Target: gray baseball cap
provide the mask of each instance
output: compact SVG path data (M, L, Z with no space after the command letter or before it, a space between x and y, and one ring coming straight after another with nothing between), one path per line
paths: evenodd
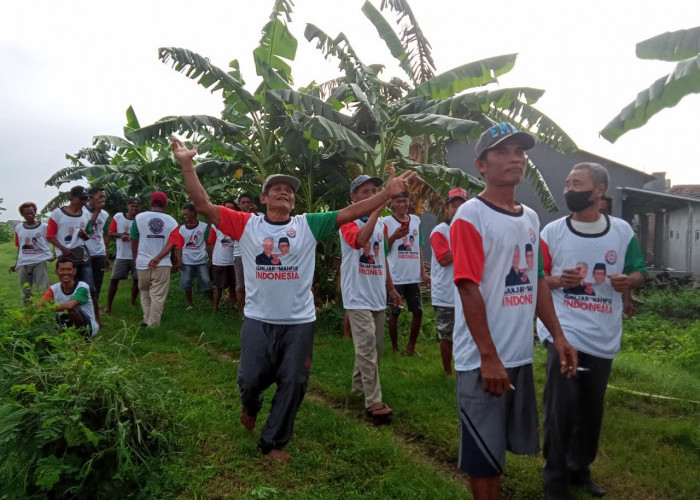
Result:
M350 193L355 193L363 183L370 181L373 182L376 187L378 187L382 185L384 181L378 177L372 177L368 175L358 175L351 183L350 188Z
M535 141L533 136L525 132L519 131L513 124L504 122L493 126L482 133L476 145L475 150L476 157L479 158L486 151L494 147L505 140L513 137L520 141L523 149L528 150L534 147Z
M287 175L281 174L274 174L267 177L264 182L262 189L262 193L266 193L269 189L270 186L276 183L284 183L288 185L293 189L294 193L296 193L300 186L300 181L295 177Z

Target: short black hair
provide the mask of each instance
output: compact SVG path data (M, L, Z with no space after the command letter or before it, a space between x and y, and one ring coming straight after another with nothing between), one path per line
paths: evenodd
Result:
M99 192L105 192L105 188L101 187L91 187L87 192L88 196L92 197L95 194Z
M193 203L187 203L182 206L183 210L188 210L196 214L197 212Z
M247 198L253 201L253 197L251 194L247 193L244 193L239 196L238 201L240 204L240 200L244 198Z
M56 265L56 270L60 264L65 263L67 262L72 264L73 268L76 268L74 261L68 256L66 255L62 255L58 257Z

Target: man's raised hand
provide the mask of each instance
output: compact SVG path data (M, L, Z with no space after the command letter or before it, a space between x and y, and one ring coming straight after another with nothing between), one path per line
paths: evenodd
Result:
M419 175L415 172L409 170L404 172L398 177L395 176L395 169L392 165L390 168L390 175L386 184L386 191L390 194L392 198L401 194L407 190L410 182Z
M173 153L176 159L182 164L192 163L193 158L197 154L198 146L196 145L191 149L187 148L187 146L181 141L172 135L170 138Z

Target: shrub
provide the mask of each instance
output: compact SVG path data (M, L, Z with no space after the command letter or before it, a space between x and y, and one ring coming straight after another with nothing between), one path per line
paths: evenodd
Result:
M144 483L171 447L173 424L168 421L164 396L169 393L166 379L158 372L146 369L132 353L133 332L125 328L116 338L87 341L71 328L59 333L53 312L32 307L24 311L0 310L0 497L14 498L46 495L52 498L123 498L136 493L142 495L148 491Z
M682 287L674 290L649 288L643 291L640 295L638 299L641 303L640 312L648 311L656 314L666 319L691 319L700 318L700 293L687 287Z
M0 243L4 243L12 241L14 238L15 231L13 226L7 222L0 222Z

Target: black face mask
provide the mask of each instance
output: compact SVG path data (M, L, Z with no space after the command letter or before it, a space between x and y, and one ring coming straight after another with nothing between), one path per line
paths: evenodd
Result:
M569 191L564 194L566 203L570 211L575 212L579 212L591 206L594 202L590 198L592 194L593 190L586 191Z

